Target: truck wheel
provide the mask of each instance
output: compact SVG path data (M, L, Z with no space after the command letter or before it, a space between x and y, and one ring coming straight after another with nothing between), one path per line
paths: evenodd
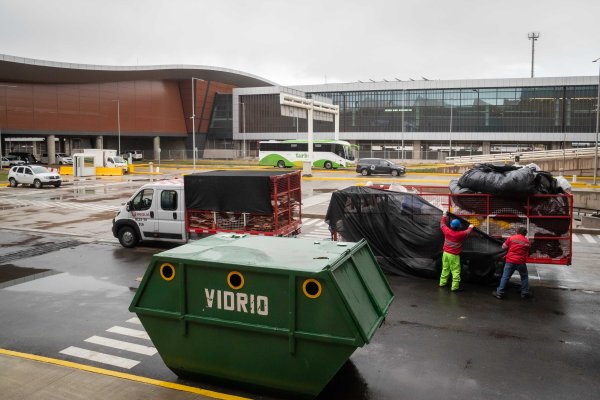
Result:
M128 226L125 226L120 229L118 233L118 238L120 243L123 247L130 248L134 248L137 243L138 239L134 229Z
M326 161L324 164L325 169L332 169L333 167L332 163L330 161Z
M40 189L42 186L42 184L40 180L38 179L36 179L33 184L33 185L36 189Z
M10 178L9 181L10 187L17 187L18 183L17 182L14 178Z
M399 175L398 171L396 170L392 170L391 173L391 175L395 177Z
M277 167L280 168L285 168L285 162L283 160L279 160L277 163Z
M364 169L364 167L361 171L361 175L366 176L368 176L370 173L368 169Z
M59 182L57 183L56 184L55 182L54 187L57 188L61 186L61 183Z

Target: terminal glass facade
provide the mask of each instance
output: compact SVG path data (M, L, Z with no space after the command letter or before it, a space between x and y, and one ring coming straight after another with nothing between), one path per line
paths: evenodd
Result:
M596 116L597 86L575 86L441 89L431 90L401 90L309 93L332 99L333 103L340 106L340 132L349 132L456 132L594 132Z

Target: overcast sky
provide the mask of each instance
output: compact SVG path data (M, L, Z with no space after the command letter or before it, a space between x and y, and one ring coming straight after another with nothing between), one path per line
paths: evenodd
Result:
M306 0L300 1L224 0L0 0L0 54L63 62L115 65L140 65L179 64L216 66L244 71L284 85L310 84L375 80L444 79L529 77L531 65L531 41L526 37L529 31L539 31L541 35L536 44L535 76L589 76L598 74L598 65L591 62L600 56L600 0L436 0Z

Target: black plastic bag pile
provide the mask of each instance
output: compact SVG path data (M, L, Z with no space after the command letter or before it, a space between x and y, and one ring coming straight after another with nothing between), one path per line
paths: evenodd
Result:
M440 222L442 211L419 196L414 194L389 191L365 187L353 187L333 192L326 217L326 223L345 241L358 241L365 237L384 271L400 275L410 275L438 279L441 271L441 258L444 238L440 228ZM501 247L502 242L480 231L475 229L464 243L464 249L461 257L463 281L489 284L498 282L504 251ZM466 229L470 222L460 219L463 225L461 229ZM452 216L447 218L448 222L456 217Z
M464 173L459 179L457 183L456 190L466 189L474 192L522 197L533 194L557 194L562 193L562 189L558 185L551 173L544 171L538 171L533 168L516 166L487 164L479 164Z
M489 204L489 210L484 208L484 203L476 196L457 196L453 198L454 208L462 213L504 215L530 215L529 224L529 235L533 237L531 253L539 257L560 258L567 251L566 242L543 239L535 241L536 238L560 237L568 234L571 222L569 218L560 219L534 218L538 216L570 216L570 201L568 196L561 196L565 193L551 173L528 167L496 165L490 164L480 164L467 171L458 179L450 182L449 187L451 193L463 195L483 193L495 195ZM512 227L500 234L506 236L515 233L518 226L514 219L507 217L505 222ZM547 194L558 196L549 196L531 197L527 201L528 195ZM503 217L495 218L496 222Z

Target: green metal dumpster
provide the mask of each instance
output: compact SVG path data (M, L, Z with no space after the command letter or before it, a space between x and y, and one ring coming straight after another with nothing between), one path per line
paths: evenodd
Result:
M128 310L136 313L167 366L180 376L218 379L316 397L357 348L369 342L387 314L393 294L366 241L351 243L231 234L219 234L154 255Z

